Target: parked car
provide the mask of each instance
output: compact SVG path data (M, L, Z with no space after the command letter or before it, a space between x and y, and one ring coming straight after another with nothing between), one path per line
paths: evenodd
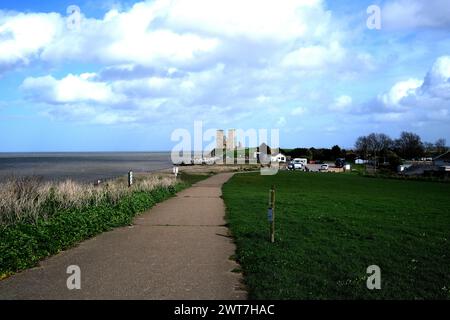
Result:
M296 158L289 163L288 168L290 170L305 170L305 165L306 167L307 160L306 159L302 159L298 158ZM306 160L306 162L304 161L305 160Z
M328 171L329 167L329 165L327 164L322 164L319 170L322 171Z
M343 158L338 158L337 160L336 158L335 165L338 168L343 168L346 164L346 160Z

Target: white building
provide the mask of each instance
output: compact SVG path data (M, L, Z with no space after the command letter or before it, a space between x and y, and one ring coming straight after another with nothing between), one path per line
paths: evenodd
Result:
M364 164L368 163L368 160L359 159L359 158L355 160L355 164Z
M285 163L286 161L286 156L280 153L276 154L278 155L272 156L271 157L271 162Z

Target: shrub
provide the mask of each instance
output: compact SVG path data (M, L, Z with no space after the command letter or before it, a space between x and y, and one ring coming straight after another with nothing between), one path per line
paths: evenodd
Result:
M51 213L49 217L37 216L33 224L24 221L1 227L0 238L0 279L5 275L34 266L39 261L43 258L73 246L83 240L113 228L129 224L137 213L147 210L157 203L175 194L182 185L164 185L156 187L154 184L149 192L142 189L149 189L150 185L139 187L131 192L124 192L125 196L117 201L112 201L106 197L97 198L95 206L88 205L83 207L90 198L79 197L79 189L70 183L59 189L50 189L43 207L46 211ZM61 197L65 197L69 204L60 203ZM105 193L105 195L113 196L117 193ZM70 208L63 208L70 204L74 206Z
M33 223L42 218L47 219L57 212L69 209L80 209L90 206L95 206L105 202L114 204L124 197L138 191L147 192L159 187L173 187L176 182L172 177L165 177L153 175L136 180L132 188L128 188L127 183L118 179L97 186L68 180L60 182L43 182L36 177L14 178L0 184L0 226L12 225L18 223Z

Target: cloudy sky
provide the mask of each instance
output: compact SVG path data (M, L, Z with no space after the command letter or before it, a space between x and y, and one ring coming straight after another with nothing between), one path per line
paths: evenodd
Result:
M403 130L413 131L432 142L442 137L450 141L450 9L447 0L328 1L322 0L164 0L143 1L85 0L74 1L2 0L0 4L0 151L69 151L172 150L171 133L178 128L193 129L194 121L203 121L205 128L280 129L280 142L283 147L308 146L329 147L335 144L350 148L358 136L372 132L383 132L395 137ZM381 29L369 29L367 8L373 4L381 7ZM79 15L72 9L68 11L70 5L77 5L81 11Z

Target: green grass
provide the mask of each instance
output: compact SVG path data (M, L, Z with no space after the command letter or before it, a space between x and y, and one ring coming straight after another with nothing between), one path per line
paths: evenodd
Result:
M250 298L255 299L450 299L450 184L370 178L346 174L321 174L294 172L281 172L275 176L262 176L256 173L237 174L222 188L227 208L227 218L237 245L236 257L242 266ZM273 183L276 187L276 244L269 243L269 226L267 220L268 191ZM366 270L369 265L377 265L381 268L382 290L369 291L366 286L367 275Z
M211 176L213 174L192 174L184 172L180 172L178 176L178 179L189 185L192 185L207 178Z

